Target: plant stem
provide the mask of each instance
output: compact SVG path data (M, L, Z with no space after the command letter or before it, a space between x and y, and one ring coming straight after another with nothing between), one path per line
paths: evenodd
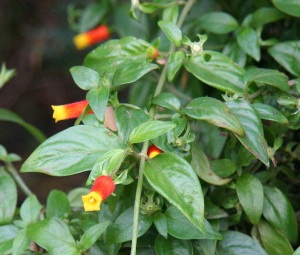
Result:
M29 196L33 194L33 193L28 187L20 176L16 169L15 168L12 163L8 162L6 164L6 169L10 174L16 182L17 184L27 197L28 196Z

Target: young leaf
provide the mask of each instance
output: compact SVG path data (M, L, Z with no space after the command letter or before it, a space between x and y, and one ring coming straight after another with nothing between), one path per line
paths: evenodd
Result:
M174 124L162 121L150 121L143 123L133 129L130 135L129 140L130 143L138 143L153 139L154 138L161 135L166 132L176 127Z
M203 28L204 30L217 34L227 34L233 31L238 27L238 23L235 18L230 15L230 14L223 12L212 12L204 15L200 17L199 22L199 26Z
M177 239L170 237L167 239L160 235L159 234L156 238L155 243L155 251L157 255L189 255L193 254L193 249L191 241Z
M207 51L202 55L194 56L189 59L185 59L183 63L185 68L197 78L203 82L213 87L226 92L233 93L242 93L244 89L244 84L243 80L244 70L233 62L231 59L220 53L212 51ZM210 59L208 62L205 58L205 55L210 55Z
M203 120L208 122L212 124L229 130L241 136L245 134L242 126L238 119L232 114L230 112L229 108L222 102L214 98L208 97L201 97L193 100L189 102L189 104L185 107L184 112L190 117L199 120Z
M32 241L33 241L43 248L51 254L56 255L79 255L81 254L78 250L76 243L71 233L67 224L63 220L56 218L52 218L40 221L32 225L28 229L28 234Z
M172 52L168 60L167 73L167 77L169 82L171 82L174 78L177 73L181 67L185 58L185 56L184 52L180 51L175 51L177 52Z
M117 136L107 129L103 127L98 127L83 125L79 125L77 126L71 127L51 137L39 146L30 156L25 162L21 168L21 172L39 172L57 176L63 176L70 175L90 170L98 158L106 152L116 148L124 148L125 146Z
M269 159L267 151L267 145L264 136L262 124L257 112L255 110L247 101L241 100L232 100L225 103L229 107L231 112L238 118L240 122L243 126L245 131L245 136L242 137L236 134L235 135L240 141L254 156L260 160L267 166L269 166Z
M182 34L180 29L173 23L169 21L163 20L162 20L158 22L159 27L160 27L170 41L176 45L178 47L180 46L182 38Z
M160 194L181 211L202 233L205 233L204 208L204 201L201 187L198 178L190 165L182 158L176 154L165 152L147 161L145 165L144 173L151 186Z
M168 232L167 219L165 215L166 214L160 213L155 215L154 216L154 224L159 234L166 238L168 238Z
M0 254L11 254L11 251L14 239L15 239L19 230L16 226L12 225L2 225L4 226L0 226Z
M42 206L37 199L35 195L30 195L23 203L20 209L20 214L21 218L26 225L29 225L34 223L38 221L41 212Z
M97 118L100 122L103 122L107 106L109 95L109 90L107 87L103 86L100 86L102 87L96 89L92 89L87 93L86 97L88 101L88 102Z
M95 71L89 68L82 66L75 66L70 69L71 74L73 78L73 79L77 86L84 90L89 90L99 88L99 87L101 84L101 82L99 74Z
M133 214L134 208L130 207L121 214L111 226L107 229L106 240L109 244L112 244L125 242L131 240L132 236L133 224ZM138 229L138 237L142 236L151 226L153 222L153 218L149 216L144 214L140 214L139 216Z
M237 179L236 186L237 194L240 202L243 208L251 223L255 225L256 223L257 225L260 220L260 218L262 214L263 208L263 198L264 196L263 191L263 187L260 181L253 175L247 174L243 174Z
M167 109L178 111L179 111L180 107L180 101L176 96L172 94L167 92L162 92L164 93L161 93L152 100L152 104L154 104L163 107Z
M288 120L280 111L273 107L262 103L253 103L252 105L258 113L261 119L263 119L277 122L281 124L286 125L290 122Z
M0 207L0 225L9 224L12 220L16 209L17 201L17 188L15 183L12 177L9 175L0 167L0 196L1 200Z
M277 8L281 11L288 14L292 16L299 17L300 17L300 5L299 1L295 0L271 0L272 2L275 6Z
M47 201L46 210L46 214L47 218L49 218L54 217L63 219L66 217L70 210L70 205L67 196L64 192L57 190L52 190L48 196Z
M290 202L286 196L277 188L273 187L264 186L264 196L263 215L268 222L275 228L282 232L287 239L293 243L296 243L298 238L298 226L297 221L294 210Z
M257 61L259 61L261 57L259 41L259 39L254 29L253 29L249 27L243 27L239 29L237 35L237 41L239 45L243 50L243 51Z

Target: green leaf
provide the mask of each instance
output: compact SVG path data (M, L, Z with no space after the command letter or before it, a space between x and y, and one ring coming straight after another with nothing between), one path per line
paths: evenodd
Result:
M9 175L0 167L0 202L1 200L0 207L0 225L9 224L12 220L16 209L17 201L17 188L15 183L12 177Z
M287 238L278 231L272 228L272 226L267 223L267 222L263 220L259 222L258 227L260 241L262 244L264 248L268 253L268 254L277 255L292 255L293 253L293 249Z
M85 231L80 240L78 246L81 252L83 252L90 248L98 239L106 229L108 226L110 222L108 221L106 221L99 224L95 225L91 227L86 231Z
M239 177L238 178L236 184L236 189L239 200L242 206L244 211L252 224L257 224L260 220L263 210L263 202L264 196L263 191L263 187L260 181L253 175L248 174L244 174Z
M240 66L243 67L245 66L247 59L246 53L241 49L236 41L237 40L230 40L225 46L222 52L224 54L230 58L236 63Z
M46 214L47 218L49 218L54 217L63 219L66 217L70 210L70 206L69 201L67 196L64 192L57 190L52 190L48 196L47 201L46 210Z
M170 21L162 20L158 22L159 27L160 27L169 40L173 43L178 47L181 45L182 35L180 28L177 25Z
M208 122L212 124L229 130L241 136L245 134L242 126L238 119L232 114L230 112L229 108L222 102L214 98L208 97L199 97L189 102L189 104L185 107L184 112L190 117L199 120L203 120Z
M116 107L115 112L116 123L118 131L118 135L120 136L123 141L127 142L129 138L130 134L134 128L143 123L148 121L149 120L149 116L145 113L145 111L139 108L134 108L123 105L120 105Z
M268 49L269 54L284 68L289 72L295 76L300 76L300 67L299 63L300 53L300 40L296 41L291 41L287 42L279 43L272 47Z
M76 188L70 191L67 196L69 201L70 206L73 207L78 207L82 208L82 201L81 197L89 193L90 189L81 187L77 188Z
M293 254L294 255L299 255L300 253L300 247L298 247Z
M225 231L223 234L223 240L219 241L217 244L217 250L216 255L236 255L240 254L247 255L268 255L264 249L253 239L251 237L240 232L234 231Z
M127 209L126 209L107 230L106 239L106 241L110 244L120 243L128 241L132 239L133 223L133 213L134 209L135 208L131 207ZM153 222L152 218L149 216L144 214L140 214L139 216L138 227L138 231L137 236L139 237L143 235L151 226Z
M155 243L155 251L157 255L192 255L193 251L192 244L190 240L183 240L177 239L170 237L167 239L160 235L159 234L156 238Z
M103 86L97 89L92 89L87 93L86 97L88 101L88 102L97 118L101 123L102 121L103 123L106 110L109 97L109 89L106 87Z
M189 163L179 156L172 153L165 152L153 158L145 163L144 174L152 187L160 194L164 197L173 205L179 209L202 233L205 233L204 208L204 201L201 187L198 178Z
M274 4L276 8L283 12L288 14L292 16L299 17L300 17L300 2L297 0L271 0L273 4Z
M271 23L288 17L287 15L277 10L276 8L272 7L263 7L258 9L252 14L250 25L255 27L259 27L269 23Z
M26 199L23 203L20 209L20 214L21 218L26 225L29 225L34 223L38 221L41 212L42 206L37 199L35 195L30 195L30 196L26 198Z
M143 123L133 129L130 135L129 140L130 143L138 143L153 139L154 138L159 136L172 129L176 127L177 126L173 124L168 122L160 121L150 121Z
M259 39L254 29L253 29L249 27L243 27L239 29L237 33L237 41L239 45L243 50L246 54L250 56L258 62L260 60L261 56L260 50Z
M9 121L19 125L26 129L30 134L34 136L37 141L41 143L42 142L45 140L46 140L46 136L38 129L32 125L24 121L20 116L13 112L9 110L2 108L0 108L0 121Z
M233 31L238 27L238 23L235 18L230 15L230 14L223 12L213 12L205 14L198 19L200 27L205 30L216 34L227 34Z
M56 255L79 255L81 254L78 250L77 246L73 237L70 232L68 225L63 220L56 218L50 218L36 223L32 225L28 228L28 234L32 241L36 242L40 246L51 254Z
M115 87L124 84L132 83L136 81L151 71L159 68L159 66L155 64L146 62L145 63L141 62L126 62L119 65L114 74L112 82L114 88Z
M277 70L268 69L256 68L251 68L247 70L246 69L245 78L245 82L248 86L251 82L261 83L275 87L282 91L289 91L288 78L285 74L280 72Z
M183 64L185 68L197 78L203 82L213 87L226 92L233 93L239 93L243 92L244 88L244 84L243 80L244 70L233 62L231 59L220 53L212 51L205 51L205 54L192 57L189 59L184 60ZM209 61L205 60L205 55L210 55L211 57Z
M159 214L154 215L154 224L159 234L166 238L168 237L168 224L166 216L162 213L159 213Z
M11 251L14 239L16 238L18 232L18 228L16 226L12 225L2 225L4 226L0 226L0 254L11 254Z
M262 103L253 103L252 105L255 109L259 115L261 119L263 119L277 122L281 124L287 125L289 122L288 120L280 111L273 107Z
M208 183L215 185L224 185L231 181L231 179L230 178L224 179L216 175L212 170L210 166L210 163L207 157L200 147L194 143L192 147L192 158L191 165L195 172L200 178Z
M173 236L180 239L187 239L185 240L192 239L222 239L222 235L212 227L210 223L206 220L205 219L205 223L206 233L204 234L197 229L194 224L191 223L176 207L172 206L171 206L166 210L165 215L167 219L168 233Z
M28 238L27 229L25 228L19 231L13 242L12 251L12 255L16 255L23 254L24 251L30 247L30 243L31 241L29 237Z
M178 111L180 110L180 100L173 94L166 92L162 92L164 93L161 93L152 100L152 104L154 104L163 107L167 109Z
M279 230L287 239L293 243L296 243L298 238L298 226L297 221L294 210L291 203L288 199L278 188L272 187L264 186L264 198L263 215L268 222L275 228Z
M174 78L176 74L177 74L183 63L184 58L185 60L185 56L184 52L180 51L175 51L177 52L172 52L168 60L167 71L167 77L169 82L171 82Z
M103 127L98 127L82 125L71 127L51 137L39 146L30 156L25 162L21 168L21 172L39 172L56 176L62 176L71 175L85 171L90 170L98 158L106 152L116 148L124 148L125 146L117 136L107 129Z
M267 166L269 166L269 159L267 151L267 145L264 136L261 120L254 108L247 101L241 100L232 100L225 103L230 109L233 114L238 118L240 122L243 126L245 131L245 136L242 137L236 134L235 135L240 141L254 156L260 160Z
M176 24L178 17L179 10L179 6L177 5L172 5L168 7L163 10L163 20L172 22L172 23Z
M78 87L84 90L89 90L99 88L99 87L101 84L101 80L99 74L95 71L89 68L82 66L75 66L70 69L70 71L74 81Z
M237 169L237 167L235 163L232 160L228 159L217 159L215 160L211 160L210 162L210 166L213 171L214 172L219 176L223 178L226 178L233 174Z

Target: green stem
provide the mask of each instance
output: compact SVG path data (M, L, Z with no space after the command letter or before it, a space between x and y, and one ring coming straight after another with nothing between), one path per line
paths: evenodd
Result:
M16 169L15 168L12 164L13 163L7 162L6 165L6 169L10 174L16 182L17 184L27 197L28 196L29 196L33 194L33 193L28 187L20 176Z

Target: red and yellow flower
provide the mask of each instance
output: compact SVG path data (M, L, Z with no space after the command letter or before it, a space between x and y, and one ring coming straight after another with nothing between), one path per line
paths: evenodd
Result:
M101 25L87 32L76 35L73 39L73 41L77 49L80 50L92 45L109 39L110 37L110 32L107 26L105 25Z
M85 211L96 211L100 210L100 206L103 201L110 195L114 192L115 188L115 184L113 179L109 176L107 176L103 175L103 176L98 177L95 181L91 189L89 194L82 196L83 205Z
M154 145L151 145L148 149L147 154L149 158L152 158L158 155L159 154L163 153L163 151Z

